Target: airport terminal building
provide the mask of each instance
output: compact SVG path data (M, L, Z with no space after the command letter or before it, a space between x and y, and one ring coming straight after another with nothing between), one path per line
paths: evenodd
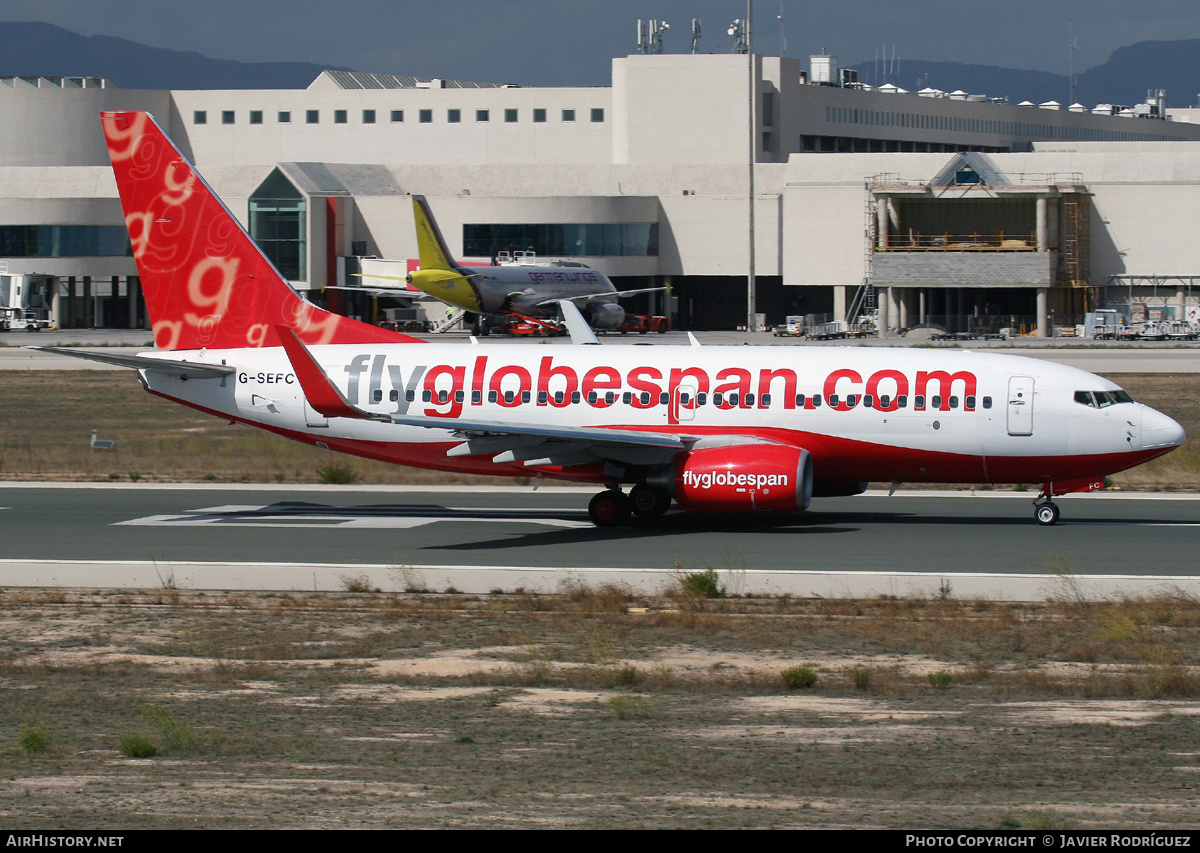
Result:
M296 288L335 310L373 320L376 306L367 294L325 289L403 273L417 253L410 194L426 195L454 254L481 263L505 251L579 260L607 274L620 289L669 285L671 290L631 299L631 310L670 314L678 329L729 329L746 320L750 152L753 145L755 245L758 309L770 324L794 313L838 318L875 310L882 330L936 323L952 328L1017 326L1041 335L1079 322L1083 313L1110 305L1167 319L1194 315L1200 294L1200 110L1166 110L1160 96L1134 107L1007 103L970 93L860 86L829 57L800 60L754 56L752 98L745 54L618 57L609 87L541 88L326 71L304 90L126 90L99 78L0 78L0 304L46 311L61 327L145 326L144 309L99 121L100 110L141 109L153 114Z

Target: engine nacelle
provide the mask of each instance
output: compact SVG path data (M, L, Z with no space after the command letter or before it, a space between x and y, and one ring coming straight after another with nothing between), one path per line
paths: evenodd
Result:
M677 463L675 481L675 497L681 509L702 512L790 512L807 509L811 500L813 487L813 469L811 457L807 450L785 445L754 443L693 450Z
M614 330L620 327L625 318L625 311L620 305L615 303L592 303L582 312L586 320L593 329L602 330Z

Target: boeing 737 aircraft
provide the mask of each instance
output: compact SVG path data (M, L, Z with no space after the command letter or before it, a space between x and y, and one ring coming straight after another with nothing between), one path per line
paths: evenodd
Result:
M553 265L463 266L452 257L424 196L416 195L413 199L420 268L404 278L409 284L447 304L478 314L516 317L536 320L556 320L562 299L573 302L592 328L598 330L616 330L625 319L625 311L617 302L619 297L664 289L658 288L618 291L606 276L582 264L565 262Z
M1107 379L1051 362L996 354L911 349L794 347L604 346L510 346L424 343L323 311L302 299L284 280L194 169L146 112L105 112L103 123L157 347L137 356L60 352L136 368L147 391L204 412L330 450L424 468L484 474L543 477L604 485L588 506L591 519L601 527L660 516L672 506L700 512L800 511L816 496L856 494L870 482L1041 483L1034 516L1041 525L1058 521L1054 495L1102 487L1104 476L1160 456L1182 443L1185 433L1176 421L1140 403ZM471 286L440 246L422 272L428 280L451 272L458 288ZM568 300L562 307L576 340L596 341Z

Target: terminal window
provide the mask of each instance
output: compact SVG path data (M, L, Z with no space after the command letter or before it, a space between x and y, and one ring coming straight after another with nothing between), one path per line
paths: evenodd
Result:
M546 110L543 108L533 109L533 121L536 123L546 123Z
M390 121L393 123L400 123L404 121L404 110L391 110L390 117Z
M372 124L376 123L376 110L363 110L362 115L362 124Z
M193 112L193 123L196 125L203 125L207 123L207 112L202 110L198 110Z
M277 118L278 123L291 123L291 111L279 111Z
M504 117L506 123L514 123L518 121L518 109L505 109Z
M315 124L319 123L319 110L306 110L306 123L311 124Z
M604 122L604 108L591 108L591 122Z
M494 257L498 252L523 250L531 248L538 254L570 257L587 256L658 256L658 223L589 223L501 224L463 224L463 245L472 248L466 253L472 256Z
M279 170L275 169L251 196L249 203L249 230L251 236L283 276L290 281L304 281L306 274L306 202L303 196Z
M253 125L259 124L257 125L263 124L263 111L259 110L253 110L249 112L249 123Z
M335 124L344 124L348 123L348 110L335 110L334 117Z
M423 109L419 111L419 123L432 123L432 110L428 109Z

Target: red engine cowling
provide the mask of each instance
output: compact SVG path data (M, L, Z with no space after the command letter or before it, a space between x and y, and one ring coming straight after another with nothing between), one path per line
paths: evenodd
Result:
M813 486L813 470L810 454L804 449L791 446L759 443L695 449L677 464L675 479L675 498L681 509L702 512L791 512L806 509L811 501Z

